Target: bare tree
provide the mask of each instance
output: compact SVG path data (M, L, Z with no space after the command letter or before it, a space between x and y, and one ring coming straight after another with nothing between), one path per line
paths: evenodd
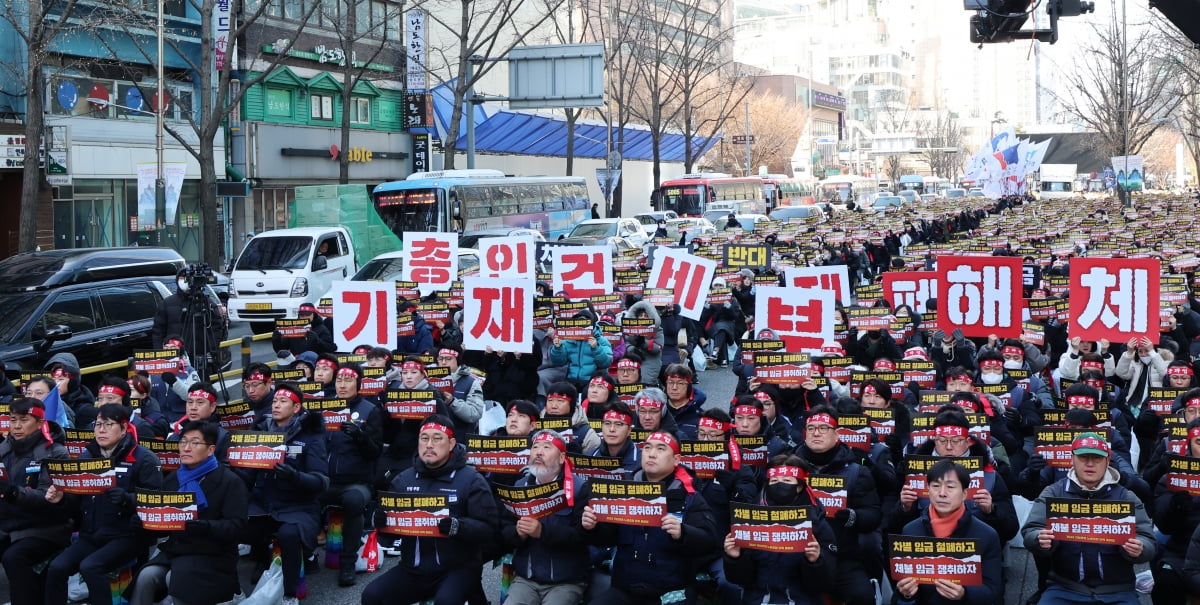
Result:
M471 0L427 0L429 22L436 23L451 42L448 46L432 45L428 49L431 57L437 56L440 64L430 67L430 74L449 86L453 94L453 111L447 128L445 147L445 169L455 168L455 149L466 100L470 91L515 47L524 44L527 38L549 20L565 0L498 0L494 2L475 2ZM457 22L448 21L443 16L457 13Z
M791 157L796 147L804 127L806 117L805 108L778 95L769 93L749 96L750 126L755 138L750 148L750 166L766 165L772 173L789 173ZM718 164L724 172L731 172L746 162L745 147L723 141L718 148Z
M929 165L933 175L951 179L957 176L958 168L967 151L964 143L962 130L959 126L955 115L947 111L938 111L933 121L923 121L917 124L918 144L921 149L921 157Z
M7 22L14 34L19 38L25 54L24 60L17 59L5 64L13 77L4 78L3 92L10 97L25 97L25 141L18 235L18 251L23 252L33 251L37 246L37 215L39 194L43 180L38 160L44 125L44 71L53 55L52 44L62 41L62 36L70 31L77 0L27 0L23 2L14 2L10 0L0 5L0 18Z
M902 158L900 154L893 154L887 156L883 166L885 172L892 184L894 190L902 174Z
M1126 37L1115 10L1108 22L1093 25L1093 35L1086 39L1081 57L1075 57L1073 69L1063 70L1067 93L1055 95L1066 113L1097 134L1098 147L1109 157L1120 156L1126 148L1129 154L1137 154L1156 131L1163 126L1163 118L1172 114L1183 100L1176 82L1178 62L1162 54L1166 46L1162 33L1152 28L1137 28Z

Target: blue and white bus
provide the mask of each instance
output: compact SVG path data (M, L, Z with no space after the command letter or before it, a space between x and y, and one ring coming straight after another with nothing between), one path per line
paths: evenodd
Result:
M555 239L569 232L574 225L589 218L591 205L585 180L581 177L509 177L497 170L449 170L445 171L414 173L402 181L391 181L379 185L372 191L372 200L376 211L389 228L399 236L405 232L453 232L464 233L504 227L519 227L539 230L547 239Z

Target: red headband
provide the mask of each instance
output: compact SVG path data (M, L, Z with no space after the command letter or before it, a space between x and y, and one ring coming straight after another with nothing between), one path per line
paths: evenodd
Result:
M1103 362L1091 360L1081 362L1081 368L1087 370L1102 370L1104 366ZM1171 374L1171 368L1167 368L1167 374Z
M698 422L698 428L707 428L721 431L722 432L729 430L729 426L725 423L719 420L709 417L701 417Z
M321 367L326 367L337 368L338 366L337 362L331 359L325 358L321 358L316 361L316 366Z
M184 347L183 343L180 339L176 339L172 338L165 341L163 346L173 345L181 349Z
M646 442L653 441L659 441L664 443L670 447L675 454L679 454L681 451L681 447L678 441L673 436L666 432L661 431L657 431L650 434L645 440Z
M959 374L953 375L947 377L947 382L956 381L961 381L973 385L974 382L972 376L965 374Z
M611 390L613 385L606 380L602 377L597 376L597 377L592 378L589 382L590 385L599 385L603 386L607 389Z
M109 384L104 384L99 389L99 394L115 394L121 397L127 397L129 392L117 386Z
M266 382L268 379L265 374L260 371L255 371L248 376L246 380L249 380Z
M1200 426L1192 428L1188 430L1188 439L1191 440L1198 438L1200 438Z
M761 417L763 413L762 409L756 406L750 405L739 405L734 407L734 415L746 415L758 417Z
M560 452L565 454L567 450L566 445L562 438L557 434L552 431L540 431L533 441L534 443L541 442L548 442L554 445Z
M627 425L632 425L632 416L616 410L609 410L603 415L603 420L613 420L621 422Z
M776 466L768 469L768 478L779 477L789 477L800 478L802 472L800 468L795 466L788 466Z
M765 402L769 402L773 401L770 395L764 391L756 391L753 395L757 400Z
M874 365L876 371L882 370L885 371L894 371L896 367L895 363L889 360L885 360L881 359L876 361Z
M979 362L980 368L1003 368L1004 363L1003 360L987 359Z
M1084 380L1083 382L1103 392L1105 385L1105 381L1101 380Z
M355 369L348 367L344 367L339 369L336 373L336 375L341 376L353 376L358 379L358 373Z
M1200 406L1200 398L1192 398L1185 401L1184 407L1189 407Z
M574 506L574 482L572 465L569 458L565 456L567 449L566 444L559 434L549 431L544 431L538 433L533 440L534 443L541 442L550 442L560 453L564 454L563 459L563 485L565 500L568 506Z
M828 414L823 413L819 413L808 417L806 421L806 425L818 422L822 422L836 428L838 425L836 418Z
M418 361L406 361L401 364L401 370L419 370L424 372L426 368L424 364Z
M657 409L662 409L664 405L663 403L654 399L650 397L641 397L636 400L636 406L640 408L641 407L651 407Z
M1096 404L1096 400L1088 395L1072 395L1067 397L1067 401L1068 405L1085 405L1094 408Z
M40 420L45 420L45 412L44 408L39 407L31 405L27 413L29 415L39 419Z
M869 384L862 388L862 395L874 394L878 394L874 386Z
M961 437L968 437L968 430L967 428L955 425L943 425L935 427L935 436Z
M64 377L71 378L74 376L68 372L64 368L60 367L53 371L52 377L57 378Z
M196 397L204 399L211 403L216 403L216 396L213 394L201 389L196 389L188 393L188 398ZM283 390L281 391L277 390L276 393L290 393L289 391Z
M439 349L438 356L448 356L458 358L459 355L457 351L447 348Z
M1169 366L1166 370L1166 375L1183 375L1190 376L1195 375L1193 371L1190 367L1184 366Z
M143 394L147 393L148 391L140 387L139 384L132 380L128 380L127 384L131 389Z
M275 392L275 396L283 396L290 400L293 404L302 402L300 395L288 389L277 389ZM211 401L215 401L215 397L214 399Z
M637 361L626 358L618 360L617 367L618 370L623 369L640 369L641 364Z
M421 426L419 433L429 430L439 431L445 433L449 438L454 438L454 433L452 429L439 423L433 422L427 422Z
M1015 346L1011 345L1008 345L1001 348L1001 353L1006 354L1019 355L1024 356L1024 350L1020 347Z

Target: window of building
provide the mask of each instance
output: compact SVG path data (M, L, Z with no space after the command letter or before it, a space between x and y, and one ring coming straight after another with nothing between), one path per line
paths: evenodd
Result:
M368 124L371 122L370 107L370 99L366 98L352 98L351 103L351 123L358 124Z
M313 94L311 97L311 118L317 120L334 120L333 109L333 97L329 95L319 94Z
M266 88L265 109L268 116L284 118L292 118L294 114L292 104L292 99L293 95L292 90L272 88Z

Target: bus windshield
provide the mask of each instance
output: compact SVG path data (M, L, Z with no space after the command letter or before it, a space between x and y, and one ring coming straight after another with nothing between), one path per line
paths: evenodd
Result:
M439 189L429 189L420 189L382 192L375 196L375 204L377 212L392 232L398 234L409 232L439 232L438 207Z
M822 185L822 199L826 201L834 201L842 203L848 202L852 196L850 183L827 183Z
M673 210L680 216L698 216L702 214L703 201L702 192L705 186L698 184L686 186L671 186L662 188L662 210Z

